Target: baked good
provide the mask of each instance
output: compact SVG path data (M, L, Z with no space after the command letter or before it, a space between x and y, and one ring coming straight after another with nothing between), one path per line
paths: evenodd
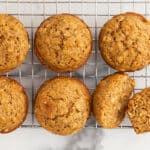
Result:
M135 83L133 79L130 78L127 74L121 73L115 73L104 78L97 86L94 92L93 97L93 113L96 119L101 126L105 128L114 128L119 126L125 115L125 110L127 106L128 100L134 88Z
M53 133L61 135L67 135L76 133L83 128L90 114L90 95L88 90L82 82L77 79L68 77L58 77L50 80L45 81L38 91L35 100L35 105L34 107L35 115L38 121L41 125L42 127Z
M82 20L77 17L73 15L67 14L58 14L60 15L55 15L51 17L50 17L43 21L36 32L35 37L35 48L34 46L35 53L42 64L51 69L57 72L70 72L75 70L79 68L83 65L84 65L88 58L91 52L92 48L92 38L91 33L88 27Z
M16 81L10 78L4 77L5 76L0 76L0 133L7 133L12 131L19 127L25 119L27 113L28 107L28 99L23 87Z
M10 15L4 14L0 14L0 73L8 72L9 71L17 67L22 64L23 61L25 60L29 47L28 35L27 32L20 21L14 17Z
M133 126L136 133L138 134L146 132L149 132L150 130L150 87L148 88L146 88L140 92L135 94L129 101L128 106L127 113L130 120Z
M116 15L105 24L102 29L99 36L99 48L102 55L107 64L114 68L115 69L121 71L135 71L143 68L150 63L150 22L143 16L139 14L133 13L123 13L125 14Z

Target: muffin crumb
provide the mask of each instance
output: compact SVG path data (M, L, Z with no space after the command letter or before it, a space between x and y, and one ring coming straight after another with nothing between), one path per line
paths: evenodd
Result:
M135 94L129 101L128 106L127 113L132 124L136 133L138 134L146 132L150 132L150 87L148 88L146 88L140 92Z

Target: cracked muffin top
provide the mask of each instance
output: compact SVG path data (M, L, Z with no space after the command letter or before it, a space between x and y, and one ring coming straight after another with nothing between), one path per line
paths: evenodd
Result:
M23 87L16 81L12 79L6 77L0 76L0 133L6 133L10 132L14 130L20 126L24 120L26 116L28 108L28 99Z
M100 33L99 38L99 45L100 51L105 61L112 67L117 70L122 71L133 71L138 70L143 68L150 63L150 23L145 17L135 13L126 13L124 14L116 15L104 25Z
M26 56L29 49L29 46L28 35L26 31L21 22L14 17L10 15L4 14L0 14L0 73L8 72L9 71L19 66L24 60Z
M79 68L83 65L84 65L88 58L91 52L92 48L92 40L91 33L88 27L82 20L77 17L73 15L67 14L59 14L48 18L42 22L40 26L36 32L35 39L35 49L34 47L35 52L41 63L50 69L51 69L57 72L68 72L73 71Z
M88 90L84 84L79 80L74 78L66 77L58 77L47 81L45 81L38 91L35 100L35 104L34 109L36 117L41 126L50 131L53 133L61 135L67 135L76 133L83 128L90 114L90 95Z

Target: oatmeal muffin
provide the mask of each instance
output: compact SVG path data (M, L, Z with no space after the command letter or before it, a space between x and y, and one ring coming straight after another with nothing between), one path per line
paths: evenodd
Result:
M59 14L48 18L42 22L35 35L35 53L42 64L51 69L57 72L70 72L75 70L79 68L84 65L88 58L91 52L92 48L92 38L91 33L88 27L82 20L77 17L73 15L67 14Z
M90 114L90 95L88 90L84 84L80 81L74 78L66 77L58 77L47 81L45 81L38 91L38 92L35 99L35 105L34 109L36 117L41 126L50 131L53 133L61 135L67 135L76 133L80 131L84 126Z
M23 26L21 22L14 17L10 15L4 14L0 14L0 73L8 72L9 71L17 67L22 64L26 57L29 47L28 35L27 32Z
M133 13L126 13L118 15L115 16L104 25L100 33L99 40L99 45L100 51L103 57L107 64L108 64L115 69L121 71L135 71L143 68L150 63L150 22L143 16L139 14Z
M127 106L128 100L134 88L135 83L133 79L130 78L127 74L121 73L115 73L104 78L97 86L95 92L94 90L93 99L93 113L96 119L102 127L107 128L114 128L119 126L125 115L125 110Z
M25 119L27 113L28 107L28 99L23 87L16 81L12 79L6 77L0 76L0 133L7 133L12 131L19 127L23 122Z
M128 106L127 113L132 124L136 133L138 134L146 132L150 132L150 88L146 88L140 92L135 94L129 101Z

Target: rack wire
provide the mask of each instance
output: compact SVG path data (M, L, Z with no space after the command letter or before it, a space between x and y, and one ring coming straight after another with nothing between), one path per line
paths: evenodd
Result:
M10 72L5 74L8 77L14 78L20 82L24 86L29 97L29 110L27 118L22 127L40 127L36 120L34 116L33 105L34 96L36 92L39 87L45 80L53 77L62 75L65 76L71 76L76 77L83 81L88 87L91 93L92 93L95 88L96 84L105 76L114 72L114 70L105 64L99 53L98 46L98 35L100 30L104 23L114 15L117 14L129 11L130 12L137 12L150 18L150 0L95 0L0 0L0 13L7 13L15 16L23 23L27 30L29 34L31 47L25 62L18 68ZM34 43L33 41L35 32L37 28L44 19L55 14L59 14L60 13L69 13L77 15L85 21L91 29L93 37L93 50L91 56L88 61L83 67L78 70L74 72L63 74L56 73L43 67L39 62L33 52ZM150 67L148 66L142 70L132 73L128 74L135 79L137 83L134 93L150 85ZM85 127L98 128L100 127L96 122L92 116ZM130 128L131 125L127 118L123 122L120 127L123 128Z

